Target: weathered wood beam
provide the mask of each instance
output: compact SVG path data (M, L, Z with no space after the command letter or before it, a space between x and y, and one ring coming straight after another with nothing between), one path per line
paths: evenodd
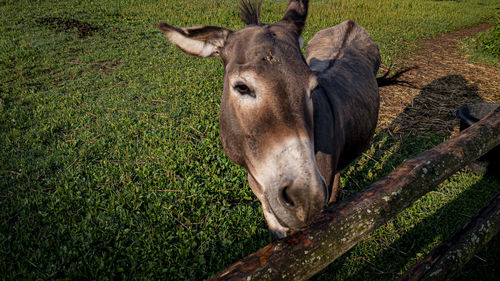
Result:
M270 244L215 275L210 279L223 280L277 280L281 279L296 280L306 280L325 267L366 237L375 229L388 221L401 211L409 206L426 193L436 188L440 183L470 162L478 158L494 147L500 144L500 107L482 120L448 141L405 161L385 177L369 186L366 190L343 201L324 212L316 222L305 230Z
M494 198L473 217L456 231L449 239L437 247L420 262L415 265L402 276L398 281L450 280L473 256L476 252L493 238L500 230L500 192Z

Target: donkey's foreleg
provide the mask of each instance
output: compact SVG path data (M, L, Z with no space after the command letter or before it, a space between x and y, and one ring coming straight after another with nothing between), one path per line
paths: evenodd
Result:
M331 194L328 204L334 203L337 201L339 192L339 188L340 172L339 172L335 175L333 185L332 187Z

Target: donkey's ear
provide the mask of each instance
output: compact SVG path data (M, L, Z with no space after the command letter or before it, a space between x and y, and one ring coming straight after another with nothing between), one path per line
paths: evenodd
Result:
M220 57L220 53L225 44L227 37L233 31L226 29L213 26L205 26L185 28L176 28L166 23L161 22L157 26L167 37L170 41L177 45L180 49L189 55L201 57L210 57L208 56Z
M284 16L277 24L284 26L293 31L298 35L301 35L303 28L304 28L308 10L308 0L290 0L286 11Z

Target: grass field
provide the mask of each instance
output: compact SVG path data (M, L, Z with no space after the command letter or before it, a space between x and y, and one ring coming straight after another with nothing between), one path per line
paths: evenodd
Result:
M500 68L500 23L498 23L488 30L479 34L475 37L466 39L461 42L461 46L462 50L469 54L472 61L480 62L487 65L492 65Z
M223 152L218 135L218 114L224 66L216 59L197 59L186 56L168 42L155 26L161 20L180 26L210 24L235 29L244 27L237 17L237 1L192 0L136 1L5 1L0 1L0 274L4 280L59 279L124 279L199 280L207 277L267 244L269 235L258 201L247 185L245 171L230 162ZM500 182L461 171L357 246L314 278L318 280L391 280L437 245L500 190ZM319 30L350 18L365 27L378 43L386 66L414 50L418 39L496 19L499 15L499 1L348 0L322 1L310 2L310 13L304 35L306 42ZM424 136L393 137L388 131L378 131L374 146L342 176L343 196L352 194L389 172L406 158L432 147L450 136L437 133ZM480 256L488 262L469 266L458 278L490 279L494 274L492 262L499 261L500 245L497 237ZM262 16L264 23L280 20L288 1L264 1Z

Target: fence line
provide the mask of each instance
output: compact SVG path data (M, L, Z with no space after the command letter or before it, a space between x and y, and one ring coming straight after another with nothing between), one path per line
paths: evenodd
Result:
M306 280L324 268L365 238L373 231L413 203L426 193L435 189L442 182L470 162L478 158L496 146L500 144L500 107L483 119L457 136L404 162L385 177L372 184L363 191L326 210L315 223L305 230L294 234L282 240L276 241L248 256L212 277L213 280Z

